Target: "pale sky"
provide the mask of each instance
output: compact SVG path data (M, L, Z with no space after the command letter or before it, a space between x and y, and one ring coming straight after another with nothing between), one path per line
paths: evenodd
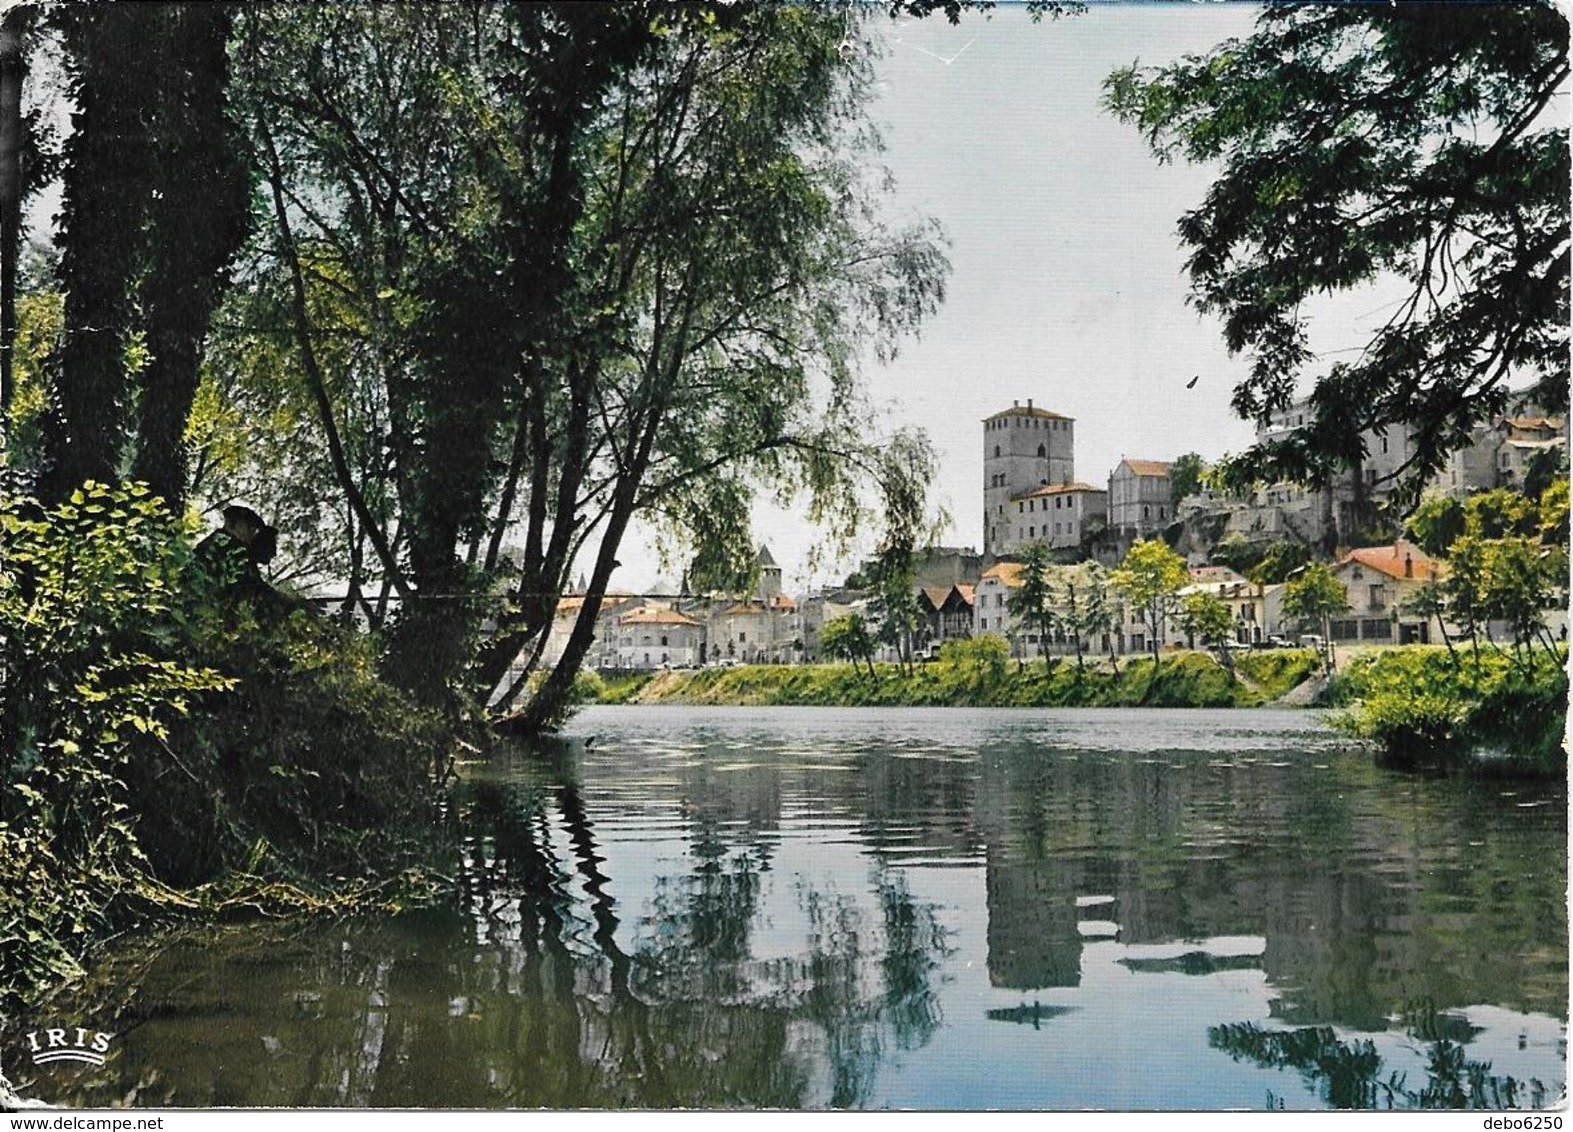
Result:
M923 214L939 219L951 242L947 302L891 367L870 367L865 378L889 425L925 428L942 459L936 494L954 520L942 542L982 549L982 418L1025 399L1076 419L1076 478L1100 486L1122 456L1167 460L1192 450L1211 460L1249 445L1255 430L1228 407L1233 387L1248 372L1250 357L1228 358L1217 322L1188 306L1183 254L1175 232L1181 214L1199 205L1216 171L1183 164L1160 166L1138 133L1101 110L1102 83L1113 69L1132 63L1159 65L1251 33L1258 6L1241 3L1095 3L1080 17L1034 24L1023 10L1002 5L989 17L970 13L954 28L940 17L895 22L879 17L886 52L877 64L881 99L873 110L889 148L883 158L897 181L895 217ZM1340 357L1359 351L1401 302L1406 289L1392 281L1304 304L1318 361L1302 375L1301 390ZM791 511L763 505L755 511L755 539L769 544L792 593L837 581L856 565L856 556L810 571L807 559L819 535ZM663 570L645 539L632 529L622 549L617 588L645 589L659 577L676 580L681 569ZM1572 99L1563 98L1546 113L1567 123ZM879 532L868 531L860 551L871 553Z
M955 28L938 18L880 23L887 49L879 65L881 99L873 110L889 146L884 157L897 182L897 215L928 214L940 220L951 242L947 302L892 366L870 368L865 380L893 423L927 429L943 463L935 492L954 518L946 543L982 547L982 418L1020 399L1076 418L1076 478L1100 485L1123 455L1166 460L1193 449L1210 458L1248 445L1253 429L1229 413L1229 394L1249 362L1226 357L1217 324L1188 307L1175 226L1181 213L1199 203L1211 178L1204 168L1158 165L1136 132L1100 109L1101 83L1114 68L1136 61L1154 65L1250 32L1256 9L1247 5L1123 4L1091 7L1082 17L1033 24L1023 11L1001 8L989 18L970 14ZM762 507L756 516L756 536L770 545L793 592L845 576L849 561L809 574L805 562L816 533L791 513ZM644 589L663 571L631 531L614 586Z

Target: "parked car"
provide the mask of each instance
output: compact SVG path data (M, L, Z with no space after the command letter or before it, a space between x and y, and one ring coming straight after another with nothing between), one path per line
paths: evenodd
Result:
M1302 634L1299 639L1300 646L1305 648L1322 649L1325 643L1324 638L1317 634Z
M1288 638L1278 635L1273 635L1268 638L1266 642L1266 647L1275 648L1292 648L1297 647L1295 642Z

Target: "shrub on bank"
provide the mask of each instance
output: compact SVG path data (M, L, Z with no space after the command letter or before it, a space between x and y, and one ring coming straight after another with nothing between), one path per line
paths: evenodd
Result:
M412 849L429 830L448 745L441 722L422 715L375 677L372 643L313 614L259 582L214 578L191 552L191 533L142 487L89 485L50 510L26 499L0 499L0 927L0 1003L71 973L93 940L150 916L220 906L293 907L350 899L416 862Z
M1385 758L1396 765L1419 767L1493 766L1522 772L1563 774L1566 762L1563 744L1566 727L1567 687L1564 650L1556 659L1541 649L1512 651L1491 647L1459 651L1456 657L1441 648L1414 648L1376 650L1355 656L1340 670L1329 689L1329 702L1346 707L1339 722L1352 732L1381 744Z

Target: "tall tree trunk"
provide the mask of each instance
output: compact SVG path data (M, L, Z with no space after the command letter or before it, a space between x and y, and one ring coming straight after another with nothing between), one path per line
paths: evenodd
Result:
M130 287L145 250L144 219L150 184L149 125L156 111L156 78L147 49L148 17L137 4L75 4L59 10L76 106L65 151L60 272L65 294L64 331L55 404L45 428L46 467L39 486L45 501L61 501L85 480L118 481L127 435L128 378L125 349L131 316Z
M23 51L23 27L31 9L18 5L0 15L0 445L8 438L10 409L14 396L14 349L17 329L16 298L18 260L21 248L21 204L23 191L21 90L26 67Z
M198 385L202 346L211 314L228 282L227 266L244 239L249 220L249 187L234 128L226 113L227 43L233 13L228 4L157 4L156 42L159 50L158 146L153 156L154 192L150 206L150 262L143 288L149 360L143 373L135 473L179 514L187 493L186 425Z

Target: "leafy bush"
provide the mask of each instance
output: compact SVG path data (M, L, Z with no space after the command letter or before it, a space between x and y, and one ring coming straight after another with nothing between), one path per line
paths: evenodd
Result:
M89 484L53 509L26 498L0 499L0 962L0 999L70 972L93 937L125 926L144 914L220 904L230 899L297 905L366 887L369 878L397 876L414 858L404 851L427 829L449 745L438 721L422 716L376 678L372 642L327 622L264 585L224 586L195 564L190 535L144 487ZM182 892L171 886L209 886L201 892Z
M1336 720L1353 733L1380 743L1387 758L1398 765L1452 767L1475 765L1475 755L1488 754L1495 766L1533 773L1564 773L1565 763L1562 741L1566 725L1567 681L1562 667L1543 654L1528 654L1528 660L1491 647L1453 659L1440 648L1409 648L1360 654L1333 680L1329 700L1347 709Z

